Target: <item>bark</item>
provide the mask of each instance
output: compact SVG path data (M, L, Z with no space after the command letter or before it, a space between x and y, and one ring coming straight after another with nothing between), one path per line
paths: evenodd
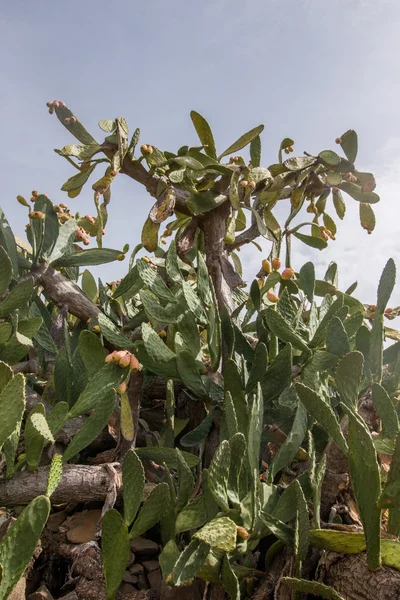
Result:
M228 259L228 254L224 240L226 232L227 220L230 213L230 204L226 202L216 209L204 215L202 226L204 233L206 261L209 273L212 279L217 299L219 309L226 307L231 312L234 307L232 297L231 290L223 274L223 261Z
M114 483L113 479L106 466L71 465L67 464L63 469L63 474L59 486L52 496L52 505L76 502L82 503L96 501L104 501ZM26 472L18 473L10 480L0 480L0 505L9 507L27 504L39 495L45 494L49 472L49 467L41 467L34 473ZM119 475L121 470L119 463L113 463L112 466Z
M367 566L367 562L365 553L354 555L344 555L331 552L326 552L320 561L317 572L319 580L333 587L337 592L341 593L346 600L394 600L400 597L400 572L392 568L385 566L376 571L370 571Z
M100 308L89 299L76 284L59 273L47 263L44 263L39 266L32 269L31 274L43 288L46 295L50 297L52 301L60 306L66 306L69 313L86 322L91 318L96 316L101 312Z

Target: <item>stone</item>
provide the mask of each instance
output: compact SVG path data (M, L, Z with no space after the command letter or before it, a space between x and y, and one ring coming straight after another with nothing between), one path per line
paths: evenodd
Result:
M157 592L160 592L161 588L161 586L162 578L160 569L159 569L151 571L147 575L147 576L150 586L151 589Z
M130 573L133 575L138 575L144 572L144 568L142 564L138 563L134 563L130 569Z
M80 513L75 513L65 526L68 527L67 536L68 541L72 543L79 544L85 543L96 540L96 531L98 523L101 517L101 512L100 508L95 510L85 510Z
M126 571L123 577L123 582L129 583L132 584L136 584L138 580L137 576L131 574L130 571Z
M59 529L59 527L66 519L68 515L66 511L59 511L61 512L56 512L51 514L48 519L46 526L46 528L55 533L57 533Z
M145 574L143 573L138 575L137 587L141 590L146 590L150 588L149 583L147 578Z
M135 562L136 557L134 553L132 552L131 551L129 556L128 563L128 567L131 567Z
M155 560L151 560L147 561L142 561L142 564L145 569L147 573L154 571L160 568L160 566L159 561Z
M139 554L144 554L148 555L159 554L159 545L155 542L151 540L141 537L137 537L132 540L130 544L130 549L131 547L132 552Z
M27 600L54 600L53 596L52 595L45 585L43 585L39 588L33 593L28 596Z

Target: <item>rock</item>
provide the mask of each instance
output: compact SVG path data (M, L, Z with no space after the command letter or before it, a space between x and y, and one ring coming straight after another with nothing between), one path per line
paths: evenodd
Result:
M60 600L78 600L78 596L76 595L75 591L73 591L71 592L59 599Z
M148 573L147 576L150 586L151 589L159 593L161 589L161 586L162 578L160 569L159 568L156 570L154 570Z
M138 575L137 587L141 590L146 590L150 588L149 583L147 578L145 574L143 573Z
M65 525L68 527L69 531L67 531L67 538L71 543L80 544L96 540L96 531L98 523L101 517L101 512L100 508L95 510L85 510L72 516Z
M182 587L174 587L168 586L164 580L161 583L161 589L160 600L202 600L205 584L202 580L196 579L191 585Z
M45 585L43 585L39 588L33 593L29 595L27 600L54 600L53 596L52 595Z
M133 575L138 575L144 572L144 568L142 564L138 563L135 563L130 569L130 573Z
M118 600L158 600L157 594L151 590L135 590L130 586L128 587L131 589L121 587L121 590L117 596Z
M136 584L138 580L137 576L131 574L130 571L126 571L123 578L123 582L134 584Z
M130 549L131 547L132 552L139 554L146 554L151 555L159 553L159 545L155 542L142 537L137 537L132 540L130 544Z
M135 558L136 560L135 554L132 552L131 551L129 556L128 563L128 567L131 567L135 562Z
M64 522L68 515L66 511L59 511L61 512L56 512L51 514L48 519L46 526L46 528L55 533L59 531L59 526Z
M149 573L156 570L160 568L160 566L159 561L155 560L150 560L148 561L142 561L142 564L145 569L147 573Z

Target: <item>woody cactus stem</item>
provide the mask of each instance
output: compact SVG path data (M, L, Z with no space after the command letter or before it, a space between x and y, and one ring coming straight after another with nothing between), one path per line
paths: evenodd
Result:
M224 275L224 261L227 261L229 256L224 239L226 232L227 222L230 212L230 205L226 201L224 204L205 215L202 226L204 234L205 244L205 253L208 270L213 281L219 308L227 307L230 312L234 309L233 301L230 287Z
M32 269L30 273L43 288L46 295L55 303L61 306L67 306L69 313L84 321L88 321L90 318L95 317L101 312L99 308L85 296L78 286L59 273L49 265L44 263L39 266Z

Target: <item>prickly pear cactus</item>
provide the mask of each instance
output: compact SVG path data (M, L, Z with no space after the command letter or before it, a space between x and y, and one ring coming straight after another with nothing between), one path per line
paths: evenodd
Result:
M0 487L13 510L7 486L23 481L20 492L28 504L0 543L0 600L7 598L29 563L58 490L68 505L91 496L91 488L78 474L83 469L95 477L102 473L102 519L89 548L101 549L107 598L115 599L129 563L130 547L142 536L150 537L160 546L159 561L166 586L187 586L199 579L222 587L231 599L251 598L260 574L255 564L269 566L282 550L292 557L282 585L298 594L307 593L337 600L342 596L332 587L312 580L308 558L317 548L348 555L364 553L371 573L383 564L400 571L399 431L400 333L389 325L400 313L400 308L388 306L395 285L396 268L392 258L387 262L378 286L376 304L363 304L353 296L357 283L344 290L339 285L338 265L330 263L322 280L314 267L316 252L334 245L348 202L357 202L362 229L371 234L376 224L373 205L379 201L373 174L357 170L358 135L351 129L336 139L336 149L295 156L293 139L283 138L270 165L262 156L262 125L251 128L223 151L205 118L194 110L190 115L200 144L169 151L139 141L140 129L130 134L125 118L101 119L99 142L64 103L55 99L47 108L78 141L55 151L76 169L60 189L68 195L68 204L33 190L28 200L18 195L18 210L27 210L26 242L16 238L0 209L0 447L5 455L6 471ZM102 247L106 227L113 226L110 201L115 178L126 174L144 185L152 198L140 240L131 253L127 244L120 249ZM260 259L260 269L246 282L239 249L261 236L270 243L270 254ZM96 280L88 268L114 262L125 264L125 276L115 281ZM341 486L330 485L333 455L346 465ZM79 194L92 186L94 214L81 215ZM40 496L31 498L32 481L40 481L47 479ZM299 265L299 248L307 251L308 261ZM373 406L374 418L370 420L366 406ZM353 533L348 520L363 530ZM394 538L389 540L382 533L385 527Z

